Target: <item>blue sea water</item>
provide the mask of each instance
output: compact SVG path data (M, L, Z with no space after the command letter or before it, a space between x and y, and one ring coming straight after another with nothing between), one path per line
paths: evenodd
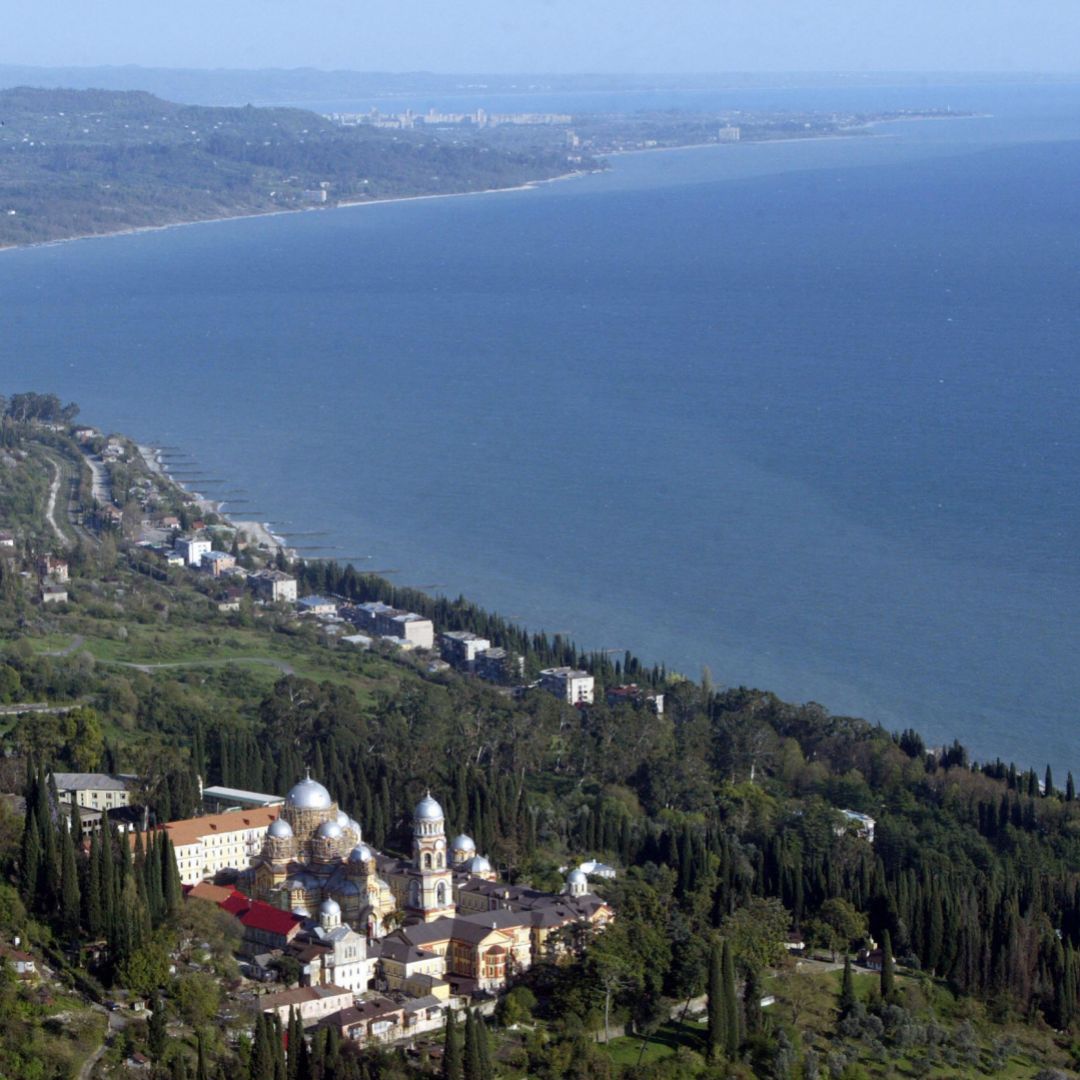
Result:
M1080 767L1072 715L1080 696L1080 436L1076 424L1080 402L1080 87L934 87L812 92L814 108L955 107L988 117L881 125L872 138L717 147L616 157L611 172L521 191L236 221L0 253L0 390L47 389L81 402L86 420L189 451L212 476L230 478L285 534L327 530L326 545L400 581L467 595L540 629L568 632L585 647L626 649L696 676L704 663L719 684L754 684L899 728L913 724L935 743L958 737L980 755L1062 770ZM743 107L799 107L799 92L753 92Z

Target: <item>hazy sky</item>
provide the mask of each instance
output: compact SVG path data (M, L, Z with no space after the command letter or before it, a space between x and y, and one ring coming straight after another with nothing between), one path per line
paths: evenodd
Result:
M4 16L0 62L39 65L139 64L145 66L228 67L299 67L460 72L659 72L745 70L918 70L1074 71L1080 69L1080 2L1076 0L666 0L372 0L0 0Z

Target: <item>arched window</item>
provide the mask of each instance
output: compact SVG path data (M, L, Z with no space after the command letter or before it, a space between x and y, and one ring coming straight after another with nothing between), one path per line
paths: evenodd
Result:
M438 906L445 906L446 902L446 886L444 882L439 882L436 889L436 902Z
M426 853L424 856L424 869L432 869L432 857L430 853Z

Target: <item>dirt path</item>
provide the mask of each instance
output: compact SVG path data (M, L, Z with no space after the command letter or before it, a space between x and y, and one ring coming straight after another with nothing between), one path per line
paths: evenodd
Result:
M56 502L63 474L62 470L58 462L49 457L50 463L54 472L54 476L50 485L46 510L46 519L62 546L67 546L68 538L60 528L55 518Z
M286 662L264 657L243 656L245 657L211 658L178 662L144 663L117 661L99 661L99 663L108 663L150 674L157 670L174 669L190 667L219 666L234 663L253 663L271 667L286 675L296 674L294 667Z

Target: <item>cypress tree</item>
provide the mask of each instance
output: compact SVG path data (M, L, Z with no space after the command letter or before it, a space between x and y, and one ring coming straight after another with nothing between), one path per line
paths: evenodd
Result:
M61 867L61 919L64 933L70 941L74 941L78 939L80 924L80 892L74 846L74 839L71 828L61 829L60 843L62 848Z
M746 1034L751 1038L760 1033L762 1027L761 994L760 974L755 966L748 971L744 989L743 1000Z
M171 1067L171 1080L188 1080L187 1058L185 1054L182 1052L176 1055L173 1059Z
M197 1080L210 1080L207 1065L203 1035L201 1031L196 1034L197 1042L197 1065L196 1076Z
M442 1080L464 1080L464 1067L461 1042L458 1033L454 1007L447 1008L444 1041L444 1050L442 1064Z
M482 1080L480 1056L478 1043L476 1015L473 1011L469 1010L466 1017L464 1041L464 1058L463 1063L465 1080Z
M24 828L22 846L20 856L20 890L27 906L33 908L36 900L38 882L41 876L42 854L39 831L33 810L28 807L26 822Z
M709 962L708 1005L708 1031L707 1036L708 1056L710 1060L715 1060L724 1054L727 1045L725 1021L725 1009L722 962L722 952L720 946L714 943L710 951Z
M274 1080L274 1060L270 1032L268 1028L268 1016L260 1011L256 1017L251 1069L251 1080Z
M167 1044L167 1018L164 1001L156 991L150 1002L151 1014L148 1023L148 1044L149 1054L155 1064L159 1063L164 1054Z
M104 920L101 891L100 841L97 831L91 835L91 842L88 863L87 889L83 898L85 910L85 923L92 938L96 940L101 938L104 932Z
M843 973L839 1001L839 1008L841 1016L846 1016L856 1002L850 958L845 955Z
M891 943L891 936L888 930L883 930L882 935L882 966L880 980L881 998L887 1002L892 998L895 988L894 960Z
M481 1070L480 1075L482 1080L493 1080L494 1072L488 1028L487 1024L482 1017L477 1016L476 1031Z
M722 957L722 981L723 985L725 1048L729 1059L735 1059L741 1040L737 998L736 993L734 959L729 943L725 940Z
M290 1009L288 1025L287 1066L287 1080L298 1080L299 1074L299 1067L300 1047L303 1042L303 1031L300 1020L295 1009Z

